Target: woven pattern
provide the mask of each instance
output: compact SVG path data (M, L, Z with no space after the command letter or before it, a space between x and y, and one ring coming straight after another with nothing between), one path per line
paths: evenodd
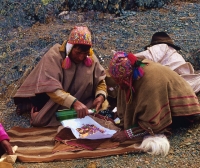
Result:
M132 73L132 67L130 62L126 56L127 54L124 52L116 52L113 57L113 58L110 63L109 70L110 75L114 78L116 82L120 84L120 83L125 82L123 83L128 83L130 82L130 78Z
M69 36L69 38L68 43L73 44L79 44L92 45L91 34L87 27L81 26L80 27L76 26L75 26L73 30L71 32Z

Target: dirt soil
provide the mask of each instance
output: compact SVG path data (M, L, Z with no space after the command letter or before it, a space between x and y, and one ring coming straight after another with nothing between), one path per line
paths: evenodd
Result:
M9 40L5 43L10 44L17 41L16 45L21 50L34 42L39 46L41 41L45 41L45 47L49 47L57 42L60 43L67 38L69 33L73 26L77 25L86 25L91 29L94 39L94 48L97 53L101 63L106 67L111 56L111 50L123 50L135 52L142 51L144 46L149 44L152 34L156 31L167 31L171 36L183 49L181 52L186 59L191 52L200 48L199 36L200 18L199 10L200 12L200 6L198 1L192 0L194 1L186 2L180 1L173 4L170 4L161 9L153 9L150 11L139 11L135 13L127 13L126 15L116 18L115 15L99 13L97 20L93 20L94 18L92 14L87 15L82 13L73 13L69 16L63 17L50 18L46 24L37 23L28 28L21 28L13 29L9 36ZM177 168L181 167L188 168L200 168L200 120L189 126L176 129L173 131L173 135L169 138L171 146L170 152L166 157L154 156L144 153L135 154L131 153L127 154L94 159L80 159L69 161L64 161L45 163L24 163L16 162L13 166L17 168L87 168L85 167L112 168L116 167L123 168L170 168L174 167ZM33 59L35 59L34 54L42 58L43 48L38 49L33 47L32 52L27 58L21 59L21 64L27 64L27 68L20 80L17 80L11 84L7 85L6 93L0 95L0 115L2 122L7 130L14 126L29 127L29 115L17 116L15 113L15 107L13 103L7 106L16 90L23 81L34 65L31 64ZM16 50L7 52L12 56L15 54ZM68 19L69 17L73 20Z

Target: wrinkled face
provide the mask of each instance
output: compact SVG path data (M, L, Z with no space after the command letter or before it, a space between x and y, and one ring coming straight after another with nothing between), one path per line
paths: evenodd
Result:
M74 46L69 54L70 59L75 63L78 64L84 61L89 54L90 48L90 46L88 45L74 45Z

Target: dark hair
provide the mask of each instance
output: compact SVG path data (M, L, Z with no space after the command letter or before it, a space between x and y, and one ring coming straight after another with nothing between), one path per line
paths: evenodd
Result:
M88 51L91 47L90 45L78 44L74 44L73 48L77 48L84 52Z

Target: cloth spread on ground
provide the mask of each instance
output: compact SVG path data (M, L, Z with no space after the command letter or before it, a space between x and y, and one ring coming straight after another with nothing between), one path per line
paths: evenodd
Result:
M109 139L99 139L95 140L85 139L76 139L73 135L73 134L69 128L64 128L56 135L55 140L62 143L66 144L66 146L61 148L57 147L57 144L56 146L53 150L53 152L62 151L78 151L86 149L87 150L104 149L115 148L119 146L119 143L117 142L113 142ZM67 138L66 136L67 134ZM73 147L75 148L72 148Z
M58 140L56 144L53 138L60 136L60 141L62 137L61 134L57 134L57 127L43 128L36 127L28 128L13 127L13 128L7 131L10 137L10 141L12 145L17 145L18 149L16 153L18 161L25 162L46 162L64 160L69 160L81 158L95 158L113 155L123 154L133 152L140 152L134 148L134 144L142 141L141 137L137 139L119 144L115 142L112 142L108 140L101 140L100 144L98 141L92 146L96 148L95 150L87 150L85 145L83 149L83 142L78 141L72 140L70 145L67 145ZM71 144L76 144L76 146L75 145L71 146ZM79 147L77 144L81 144ZM90 144L85 144L88 146Z
M200 91L200 74L198 74L194 73L194 69L191 63L185 61L183 57L173 48L169 46L166 44L158 44L147 48L145 51L138 53L135 54L136 57L144 59L145 58L155 62L157 62L165 66L167 66L171 69L176 72L182 77L190 84L196 94L197 93Z

